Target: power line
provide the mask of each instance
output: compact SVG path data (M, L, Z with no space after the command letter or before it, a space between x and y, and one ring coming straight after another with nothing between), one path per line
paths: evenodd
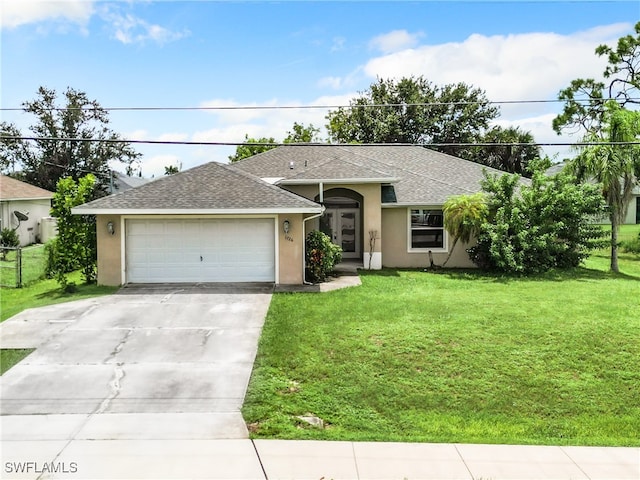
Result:
M100 142L114 144L136 144L159 145L190 146L253 146L276 147L284 146L301 147L336 147L340 146L359 147L369 147L373 146L384 147L410 146L425 147L481 147L504 146L514 146L525 147L529 146L540 147L550 146L561 147L580 147L604 145L615 146L640 145L640 141L614 142L495 142L469 142L465 143L453 142L413 143L361 143L357 144L347 143L324 143L304 142L294 143L272 142L225 142L203 141L178 141L156 140L113 139L80 138L58 137L44 137L5 135L0 134L0 140L48 141L55 142L71 142L94 143Z
M336 109L343 108L347 109L362 108L397 107L424 107L478 105L506 105L563 103L568 100L552 99L538 100L462 101L440 102L396 103L333 105L239 105L233 106L227 105L170 107L98 107L51 107L42 109L49 111L72 111L76 110L89 111L93 110L114 111L232 111L255 110L294 110L317 109ZM603 98L601 99L570 99L577 103L587 103L591 102L604 103L611 99ZM24 107L0 107L0 111L25 111ZM640 98L628 98L632 102L640 102Z

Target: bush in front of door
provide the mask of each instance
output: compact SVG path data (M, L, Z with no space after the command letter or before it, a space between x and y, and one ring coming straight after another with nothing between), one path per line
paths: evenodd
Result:
M315 283L324 282L329 274L333 271L334 266L342 260L342 251L341 247L332 243L330 237L318 230L314 230L307 235L306 242L306 271L307 281Z

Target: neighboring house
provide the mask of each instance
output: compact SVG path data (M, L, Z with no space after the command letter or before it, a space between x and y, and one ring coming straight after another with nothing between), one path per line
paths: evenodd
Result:
M640 224L640 185L636 185L632 192L632 196L626 216L623 222L625 224ZM556 175L562 171L567 164L559 163L551 166L545 173L550 176ZM594 220L598 223L610 223L608 215L604 215Z
M128 176L122 173L116 171L112 171L112 175L109 186L108 185L107 193L112 194L122 192L142 185L149 182L150 180L145 178L134 176Z
M45 223L49 223L50 219L51 201L55 193L0 174L0 229L8 228L17 230L21 246L32 244L41 240L42 234L43 218Z
M282 146L229 165L210 163L150 182L142 186L75 207L73 214L97 214L98 248L98 283L105 284L187 282L272 282L278 284L301 284L304 280L304 241L306 233L314 229L323 229L344 251L344 258L362 262L365 268L398 267L423 267L429 265L428 252L432 252L435 263L442 264L452 243L443 227L442 205L449 196L479 192L483 172L504 173L478 164L420 147L404 146L354 146ZM473 267L460 241L448 265L454 267Z

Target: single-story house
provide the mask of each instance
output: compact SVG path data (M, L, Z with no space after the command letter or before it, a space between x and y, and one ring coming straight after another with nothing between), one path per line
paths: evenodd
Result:
M149 182L150 180L146 178L135 176L129 176L117 171L111 171L111 178L107 189L107 193L112 194L125 191L142 185Z
M27 245L38 242L42 239L43 222L50 222L51 203L54 193L36 186L18 180L8 176L0 175L0 229L8 228L17 230L21 246Z
M270 282L278 284L300 284L304 282L304 238L313 228L325 231L344 251L343 258L361 262L365 268L398 267L423 267L429 265L428 252L432 252L435 263L443 263L452 243L443 226L442 204L451 196L478 192L484 169L491 173L503 173L475 163L418 146L293 145L279 147L229 165L212 162L76 207L72 213L97 215L98 249L98 283L105 284L187 282ZM472 267L463 244L459 243L448 265L452 267Z

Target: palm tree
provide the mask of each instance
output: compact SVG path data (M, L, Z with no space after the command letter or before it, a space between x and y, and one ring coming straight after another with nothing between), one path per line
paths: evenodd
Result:
M623 109L616 101L608 101L605 106L603 126L602 131L589 134L586 138L586 142L604 142L603 144L588 146L570 163L570 168L579 179L593 179L602 184L603 195L609 208L609 216L611 223L611 256L610 269L615 272L619 272L617 252L618 241L617 236L620 224L624 222L632 195L633 187L640 182L640 146L629 142L638 142L640 135L640 112Z
M461 240L465 243L469 243L473 237L478 235L482 224L488 216L488 208L485 195L480 192L472 195L463 195L453 196L447 199L443 206L444 222L444 227L453 237L453 241L447 257L442 266L444 267L448 262L458 241Z

